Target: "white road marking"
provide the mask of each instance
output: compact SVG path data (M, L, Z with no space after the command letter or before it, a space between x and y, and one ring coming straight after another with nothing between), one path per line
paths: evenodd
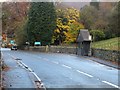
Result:
M3 59L3 52L1 52L1 59Z
M71 67L63 64L62 66L67 68L71 69Z
M28 66L26 65L23 62L20 64L20 61L19 64L21 66L23 65L24 66L27 67L28 70L31 71L38 80L41 81L40 78L34 72L32 72L31 68L28 68ZM113 86L113 87L118 88L120 89L120 87L116 85L106 81L102 81L103 83ZM76 70L78 72L92 78L93 76L89 74L88 74L79 70ZM67 68L72 69L70 66L67 66L68 65L62 64L62 66ZM7 54L10 55L13 59L16 59L17 58L9 54ZM52 61L52 63L59 64L59 62ZM99 66L106 66L98 63ZM44 58L44 60L49 61L48 59ZM100 80L100 79L97 79L97 80ZM41 57L39 57L41 59ZM70 78L71 80L72 78ZM22 64L22 65L21 65Z
M17 62L18 65L22 67L24 66L19 62Z
M44 58L43 57L44 60L49 61L48 59Z
M119 88L120 90L120 87L116 85L106 81L102 81L102 82L112 86L116 88Z
M9 56L10 56L14 59L15 59L17 58L9 54Z
M84 72L83 72L79 70L75 70L78 72L87 76L92 78L93 76Z
M10 56L14 59L18 59L17 58L11 55L11 54L7 54Z
M98 77L97 80L100 80Z
M52 61L52 63L56 64L60 64L58 62Z
M38 80L39 81L41 82L41 80L34 71L33 73L32 71L32 73Z
M97 63L95 64L98 64L99 66L103 66L101 67L105 66L105 65Z
M34 71L30 68L24 63L22 61L18 61L16 60L18 64L19 65L32 73L37 79L40 83L41 87L45 89L46 90L43 83L41 83L41 80ZM17 59L17 58L9 54L7 55L9 55L13 58L16 59ZM47 59L46 58L46 60L47 60Z

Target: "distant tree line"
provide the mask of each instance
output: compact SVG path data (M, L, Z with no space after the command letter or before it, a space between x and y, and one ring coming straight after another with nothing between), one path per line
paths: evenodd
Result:
M57 9L53 4L52 2L36 2L38 3L33 2L32 4L31 2L31 6L28 13L28 19L24 29L25 29L27 36L27 41L31 43L32 46L37 40L37 42L41 42L42 45L51 45L49 44L57 45L66 44L75 43L78 33L81 28L85 28L84 27L82 23L81 24L79 19L80 15L79 10L72 8Z
M104 39L106 39L114 37L119 37L120 35L119 25L120 26L119 20L120 22L119 16L120 18L119 14L120 16L120 2L116 3L118 2L92 2L91 1L90 6L87 6L83 7L80 11L81 15L80 19L83 24L84 24L85 28L89 29L91 34L93 35L94 41L98 41Z
M37 41L42 43L42 45L47 45L52 44L56 45L67 44L76 43L76 40L79 30L84 28L89 30L91 34L93 37L94 41L97 41L114 37L119 37L120 35L120 29L119 31L120 25L120 18L119 20L120 14L120 2L116 3L110 2L92 2L88 5L84 6L82 9L78 10L74 8L56 8L56 6L51 2L33 2L29 3L25 2L27 3L12 3L6 4L8 3L3 4L3 28L3 32L7 32L7 34L11 36L14 40L15 39L18 45L22 45L26 42L30 42L31 46L32 45ZM22 7L19 6L23 5L22 6Z

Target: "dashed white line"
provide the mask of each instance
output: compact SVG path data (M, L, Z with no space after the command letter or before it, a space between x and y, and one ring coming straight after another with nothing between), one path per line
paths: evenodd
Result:
M79 70L75 70L78 72L87 76L92 78L93 76L84 72L83 72Z
M52 61L52 63L56 64L60 64L58 62Z
M116 85L106 81L101 81L106 84L107 84L116 88L119 88L120 90L120 87ZM78 72L92 78L93 76L84 72L83 72L79 70L75 70ZM62 64L62 66L67 68L72 69L71 67L64 64ZM32 72L37 78L40 82L41 81L39 77L33 72ZM17 58L9 54L7 55L9 55L14 59L15 59ZM59 62L52 61L52 63L59 64ZM29 67L23 63L22 63L25 67ZM44 58L44 60L49 61L48 59ZM29 68L28 69L29 71L33 71ZM100 64L99 64L101 66L105 66ZM41 58L40 56L39 58ZM71 77L70 79L72 79ZM97 80L99 80L98 78ZM20 63L19 64L20 66ZM21 66L22 66L22 65L21 64Z
M97 80L100 80L98 77Z
M48 59L44 58L45 61L50 61Z
M102 81L102 82L112 86L116 88L119 88L120 90L120 87L116 85L106 81Z
M71 67L63 64L62 66L67 68L71 69Z

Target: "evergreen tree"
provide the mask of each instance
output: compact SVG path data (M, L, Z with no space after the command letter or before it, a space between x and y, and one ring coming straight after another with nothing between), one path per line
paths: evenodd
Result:
M33 2L32 1L31 6L28 16L27 31L28 35L28 39L31 44L32 44L36 41L38 41L42 43L42 45L46 45L51 43L53 33L56 27L56 17L55 8L52 2Z

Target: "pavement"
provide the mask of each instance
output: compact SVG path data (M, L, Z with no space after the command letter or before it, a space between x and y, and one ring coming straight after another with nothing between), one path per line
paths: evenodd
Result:
M14 59L9 56L5 57L4 58L4 54L3 56L4 62L7 66L5 69L2 73L3 81L2 82L4 86L2 87L7 88L16 88L14 87L21 88L35 88L35 87L31 79L30 80L30 76L29 72L20 66L18 64Z
M85 56L83 57L86 58L99 63L102 64L106 65L107 66L112 67L118 69L120 69L120 65L117 63L115 63L108 61L97 58L93 57Z

